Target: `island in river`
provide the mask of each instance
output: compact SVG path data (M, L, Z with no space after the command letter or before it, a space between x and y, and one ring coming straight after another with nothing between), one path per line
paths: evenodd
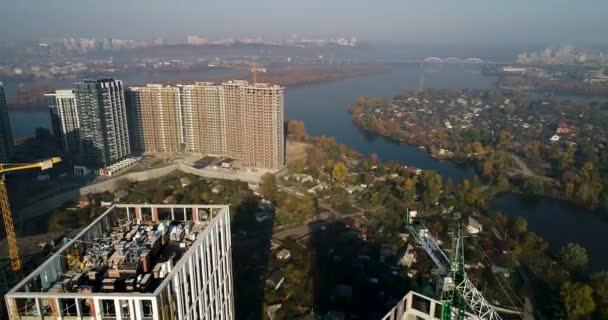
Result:
M485 184L506 186L511 180L515 187L508 190L565 199L599 212L608 213L608 111L599 104L578 105L553 99L536 99L522 93L487 90L427 90L422 92L409 92L389 100L374 98L359 98L350 111L354 123L362 129L396 141L424 147L436 157L471 161Z

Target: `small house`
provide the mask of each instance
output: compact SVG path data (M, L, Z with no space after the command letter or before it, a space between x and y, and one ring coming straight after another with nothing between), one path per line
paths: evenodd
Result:
M356 186L349 186L344 189L350 194L357 193L355 192L360 192L365 190L364 188L358 185L354 185Z
M211 190L212 193L217 194L221 193L224 189L224 187L223 186L218 184L219 185L215 185Z
M182 187L183 188L189 186L191 183L192 185L192 180L188 177L184 177L180 178L180 183Z
M284 277L283 273L279 270L275 270L277 271L272 272L270 276L266 279L266 285L270 287L275 291L279 289L284 281Z
M483 228L481 224L475 219L473 217L469 217L468 219L468 223L466 227L467 232L470 234L477 234L481 232Z
M310 182L314 181L313 177L307 174L300 174L296 173L292 175L292 178L299 182L300 182L302 183L311 181Z
M307 192L310 193L315 194L326 189L327 189L328 185L324 182L322 182L317 185L313 187L308 189Z
M280 250L276 255L277 260L283 261L289 259L290 257L290 252L289 250L284 248L285 249Z

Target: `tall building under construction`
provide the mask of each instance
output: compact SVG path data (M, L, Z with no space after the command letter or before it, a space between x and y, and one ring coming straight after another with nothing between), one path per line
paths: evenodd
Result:
M234 304L229 206L191 205L115 204L56 252L5 295L9 319L79 319L102 320L108 319L131 320L156 320L235 319Z
M276 170L283 167L285 155L284 147L284 99L282 87L263 83L252 84L246 81L230 81L219 84L208 82L198 82L188 85L179 85L174 87L151 84L146 87L134 87L127 91L135 143L142 152L187 152L229 157L243 161L244 166Z

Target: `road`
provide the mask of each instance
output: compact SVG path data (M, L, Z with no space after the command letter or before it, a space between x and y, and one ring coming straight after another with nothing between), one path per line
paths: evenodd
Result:
M305 221L303 225L284 230L281 230L273 233L273 238L280 239L284 239L288 237L301 237L306 235L313 229L318 225L321 231L323 225L327 223L346 218L351 217L363 216L365 210L354 205L352 206L358 211L348 214L341 214L331 207L331 205L322 201L318 201L318 207L331 213L330 219L323 219L318 217L313 217ZM301 193L289 187L278 185L278 189L295 197L302 198L305 196ZM370 210L374 210L377 208L373 208Z
M507 152L520 168L520 172L527 178L532 176L551 182L556 182L555 179L541 175L536 174L530 169L522 158L510 152Z

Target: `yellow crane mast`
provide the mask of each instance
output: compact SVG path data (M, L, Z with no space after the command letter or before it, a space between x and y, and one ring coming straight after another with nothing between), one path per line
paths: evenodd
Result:
M224 68L237 69L246 69L251 71L252 75L252 83L257 83L257 73L259 72L266 73L266 68L264 67L257 66L256 62L249 65L228 65L230 64L223 65L225 64L217 65L208 65L211 66Z
M54 164L61 162L61 157L52 157L52 158L32 163L0 163L0 208L2 212L5 228L12 271L19 272L22 268L22 262L19 251L13 220L13 216L8 198L6 184L4 174L10 172L34 169L46 170L52 168Z
M265 73L267 68L259 67L254 63L253 62L251 70L252 74L252 82L253 84L257 83L257 72L261 72Z

